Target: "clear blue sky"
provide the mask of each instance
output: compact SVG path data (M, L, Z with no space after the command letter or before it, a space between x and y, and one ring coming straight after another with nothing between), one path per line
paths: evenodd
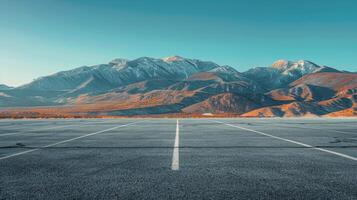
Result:
M242 71L255 66L266 66L278 59L288 59L292 60L307 59L322 65L327 65L347 70L357 71L357 0L215 0L179 0L174 1L166 0L43 0L0 0L0 83L15 85L26 83L37 77L80 66L106 63L117 57L133 59L141 56L162 57L173 55L214 61L220 64L228 64Z

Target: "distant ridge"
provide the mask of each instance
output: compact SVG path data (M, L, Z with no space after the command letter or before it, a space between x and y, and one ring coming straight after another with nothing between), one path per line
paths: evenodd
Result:
M190 59L179 56L171 56L163 58L142 57L132 60L120 58L114 59L106 64L79 67L72 70L59 72L48 76L41 77L27 84L14 88L0 85L0 106L2 110L0 116L24 115L39 116L50 116L54 113L67 116L124 116L166 114L188 115L217 114L238 115L248 117L266 117L315 116L355 116L357 93L357 73L339 71L330 67L318 65L310 61L302 60L295 61L279 60L266 67L256 67L244 72L239 72L231 66L220 65L210 61L204 61L197 59Z
M8 86L4 84L0 84L0 90L8 90L14 88L9 86Z

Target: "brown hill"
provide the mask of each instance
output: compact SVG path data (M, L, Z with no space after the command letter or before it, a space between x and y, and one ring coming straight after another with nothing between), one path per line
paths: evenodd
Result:
M186 113L213 113L217 114L228 113L234 113L241 114L253 109L257 108L262 106L262 96L258 97L252 97L251 95L238 95L230 93L221 93L223 94L214 95L203 101L189 106L181 110ZM252 98L247 97L249 96Z
M314 74L309 74L297 80L290 84L290 87L297 86L295 85L305 84L323 87L331 89L338 92L339 91L351 89L356 89L357 87L357 74L353 73L312 73Z
M277 89L267 93L269 97L275 100L278 105L257 109L241 115L247 117L281 117L304 116L336 116L340 115L347 116L352 116L356 114L357 79L357 74L345 73L317 73L315 74L308 74L290 84L288 88Z
M0 91L0 116L85 116L145 116L149 115L164 116L199 116L206 112L221 116L266 117L317 116L351 116L356 115L357 83L357 73L340 72L332 68L321 66L311 62L302 60L295 62L281 60L276 62L272 66L254 68L243 73L238 72L230 66L221 66L211 62L183 58L178 56L165 59L159 59L144 57L130 61L122 59L118 59L106 64L87 67L82 67L37 79L31 83L17 88L11 88Z

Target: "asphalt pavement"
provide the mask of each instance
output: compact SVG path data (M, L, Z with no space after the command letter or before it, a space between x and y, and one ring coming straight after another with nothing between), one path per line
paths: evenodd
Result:
M157 199L357 199L357 118L343 119L304 118L298 119L229 119L88 119L4 120L0 120L0 199Z

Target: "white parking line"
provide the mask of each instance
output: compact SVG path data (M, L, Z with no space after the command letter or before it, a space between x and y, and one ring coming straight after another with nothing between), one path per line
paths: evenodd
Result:
M173 151L172 162L171 168L174 172L175 171L179 170L179 120L177 120L176 127L176 133L174 147Z
M22 134L36 131L51 130L70 127L76 126L81 127L88 125L89 124L106 123L104 122L86 122L88 123L78 124L65 125L52 127L37 129L25 131L23 131L12 133L10 133L0 134L0 137L7 136Z
M55 143L54 143L44 146L43 147L29 150L17 153L2 157L0 157L0 160L2 160L13 157L29 153L40 150L41 149L55 146L61 144L69 142L83 138L95 135L106 132L117 129L121 127L129 126L140 122L133 122L128 124L116 126L111 128L96 132L92 133L77 137L62 141Z
M293 140L287 139L272 135L259 131L254 130L235 125L230 124L218 121L212 120L214 122L223 124L229 126L252 132L256 133L269 137L284 141L296 144L302 146L310 148L321 151L335 155L352 160L357 161L357 158L355 157L344 154L329 150L312 146L304 143L295 141Z

